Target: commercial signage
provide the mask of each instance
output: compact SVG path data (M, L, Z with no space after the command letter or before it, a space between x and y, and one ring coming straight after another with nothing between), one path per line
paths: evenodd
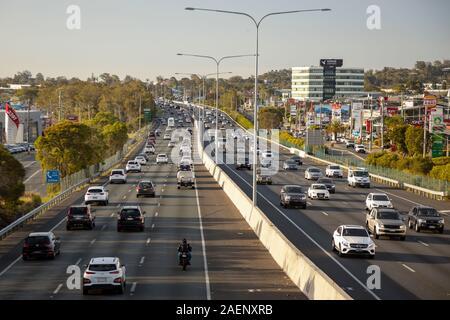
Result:
M59 183L60 181L60 171L58 170L47 170L46 175L46 183Z
M5 104L5 111L9 118L12 120L18 129L19 123L20 123L19 118L14 110L10 105L8 102L6 103Z
M343 63L343 59L320 59L320 66L323 67L323 101L331 99L335 96L336 88L336 67L342 67Z
M290 115L292 116L296 116L297 114L297 106L295 105L290 105Z
M152 118L152 116L151 109L144 109L144 121L147 123L151 122Z
M387 107L387 114L392 117L393 116L397 115L398 113L398 107Z

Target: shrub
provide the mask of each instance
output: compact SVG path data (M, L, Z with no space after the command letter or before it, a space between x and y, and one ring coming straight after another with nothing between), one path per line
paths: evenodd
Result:
M429 172L430 177L442 180L450 181L450 163L445 164L447 165L434 166L430 173Z
M304 147L304 139L300 138L296 138L294 137L290 134L288 132L282 131L279 136L279 140L281 144L286 143L286 141L289 145L293 145L296 147L300 149L303 149Z
M412 159L409 171L412 173L417 174L421 174L425 175L429 173L432 169L433 168L433 164L431 158L423 158L419 156L417 156Z
M432 161L435 166L444 166L450 163L450 157L439 157L437 158L433 158Z

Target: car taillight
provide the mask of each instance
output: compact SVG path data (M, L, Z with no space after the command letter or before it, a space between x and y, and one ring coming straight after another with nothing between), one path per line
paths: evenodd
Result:
M115 279L114 278L114 283L122 283L122 278L120 277Z
M84 284L91 283L91 280L86 278L83 278L83 282Z
M86 271L86 274L95 274L95 272L90 271Z
M117 271L111 271L110 274L119 274L119 271L115 270Z

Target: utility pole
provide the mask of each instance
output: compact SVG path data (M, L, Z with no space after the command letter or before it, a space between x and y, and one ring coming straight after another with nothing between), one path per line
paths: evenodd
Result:
M372 135L373 129L373 111L372 98L370 95L368 101L369 102L370 112L370 122L371 128L370 132L369 147L369 152L372 152L373 138L373 133Z
M27 143L29 144L30 142L30 106L31 108L30 103L30 99L28 99L27 117ZM29 152L29 146L27 148Z
M385 146L384 145L384 100L385 99L381 98L381 147ZM371 130L372 132L372 127Z
M61 120L61 114L62 110L61 99L61 90L59 90L59 96L58 94L59 103L59 107L58 122L62 121Z
M423 131L423 158L427 157L426 156L426 136L427 124L427 120L428 106L429 105L425 104L425 112L424 116Z

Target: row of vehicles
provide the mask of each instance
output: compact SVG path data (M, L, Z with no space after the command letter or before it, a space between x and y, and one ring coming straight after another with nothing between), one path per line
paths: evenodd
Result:
M5 144L4 146L8 152L9 152L12 154L16 154L29 151L34 151L35 149L34 144L30 143L19 143L15 144Z

